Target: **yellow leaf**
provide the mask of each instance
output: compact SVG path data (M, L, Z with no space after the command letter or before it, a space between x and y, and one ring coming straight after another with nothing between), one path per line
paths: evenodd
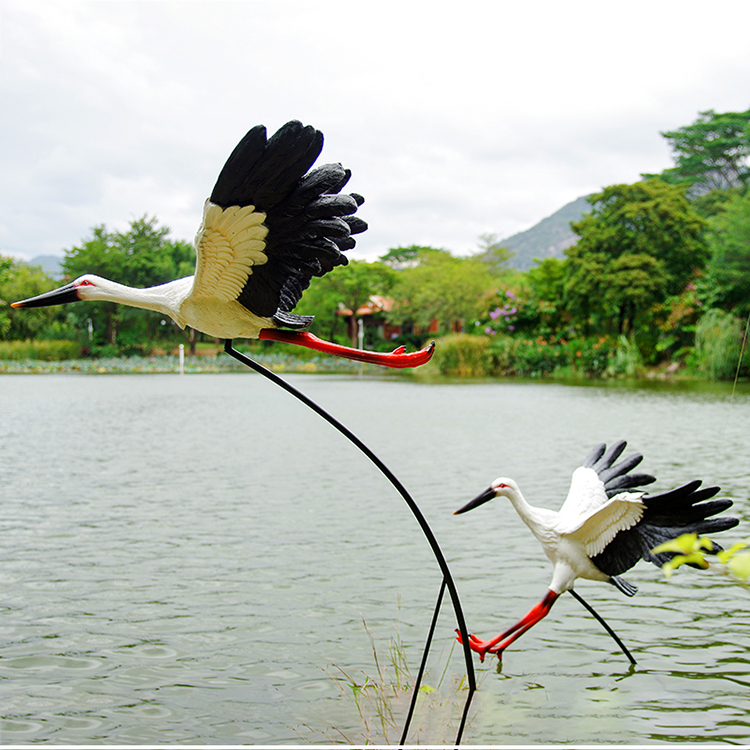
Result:
M741 552L734 555L728 562L728 566L733 575L737 578L743 581L748 581L750 578L750 552Z
M727 550L718 553L718 559L723 563L727 563L735 554L741 550L746 548L748 544L744 542L740 542L735 544Z
M655 553L666 552L674 552L686 554L694 551L697 535L696 533L684 534L676 538L660 544L651 551Z

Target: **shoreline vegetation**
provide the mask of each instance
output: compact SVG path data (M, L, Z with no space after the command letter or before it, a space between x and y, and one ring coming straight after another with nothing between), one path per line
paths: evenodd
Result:
M275 373L379 375L398 375L417 378L497 379L514 378L551 382L656 381L748 382L747 378L736 378L740 361L750 366L750 354L745 346L715 345L717 336L709 337L707 346L698 349L690 362L663 362L657 366L646 366L630 340L624 336L566 340L490 337L471 334L450 334L437 339L435 354L431 362L415 370L392 372L383 368L276 344L270 345L259 342L235 342L235 347ZM25 342L0 342L0 374L34 374L73 373L90 374L179 373L180 363L178 347L153 349L150 353L91 357L82 356L81 346L71 341L29 341ZM248 371L241 363L225 355L221 345L202 343L195 356L184 353L183 371L190 374Z

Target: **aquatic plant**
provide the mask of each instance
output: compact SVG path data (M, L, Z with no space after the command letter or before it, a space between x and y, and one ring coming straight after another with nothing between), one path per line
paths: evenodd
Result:
M361 725L356 736L351 730L343 730L334 726L323 732L308 725L303 725L307 733L322 734L330 740L337 739L358 746L365 744L384 745L398 744L412 697L415 680L407 660L406 649L398 632L389 640L385 659L381 658L372 632L363 618L363 625L372 649L375 674L362 671L356 674L332 664L335 674L328 673L343 696L347 696L354 702ZM429 670L425 673L408 739L410 745L450 743L455 740L455 733L465 700L464 692L468 689L465 677L446 680L450 659L455 647L454 641L441 672L433 686L425 684L430 675Z

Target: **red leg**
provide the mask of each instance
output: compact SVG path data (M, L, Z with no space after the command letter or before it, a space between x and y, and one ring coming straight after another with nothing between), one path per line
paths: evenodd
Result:
M391 353L380 353L350 348L320 339L308 332L271 329L261 329L259 338L265 340L272 340L295 344L333 355L353 360L388 366L394 368L416 367L429 361L434 351L434 342L422 350L406 354L403 346L398 348Z
M502 651L547 615L559 595L549 589L543 600L536 605L518 622L491 640L483 641L472 634L469 638L469 645L471 649L480 655L480 660L483 661L487 653L497 654L502 659ZM461 643L460 632L458 639Z

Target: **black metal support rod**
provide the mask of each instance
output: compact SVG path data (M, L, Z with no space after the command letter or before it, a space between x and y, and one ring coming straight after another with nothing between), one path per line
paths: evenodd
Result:
M224 349L226 353L265 377L292 395L314 411L362 451L390 482L406 502L421 528L431 548L443 575L444 582L448 589L462 641L469 686L469 690L455 744L459 745L464 728L469 706L476 688L476 680L466 624L456 586L446 560L430 526L414 500L399 480L366 444L333 416L282 378L233 348L231 340L226 340ZM408 725L403 732L408 731Z
M438 619L442 601L446 587L445 579L443 578L441 584L430 627L424 649L409 708L402 735L400 741L400 745L405 745L406 743L408 729L412 718L419 692L419 689L426 665L427 658Z
M632 665L636 665L636 661L630 652L613 630L599 614L574 590L570 588L569 593L583 605L598 621L615 641L618 645L624 654L630 661Z

